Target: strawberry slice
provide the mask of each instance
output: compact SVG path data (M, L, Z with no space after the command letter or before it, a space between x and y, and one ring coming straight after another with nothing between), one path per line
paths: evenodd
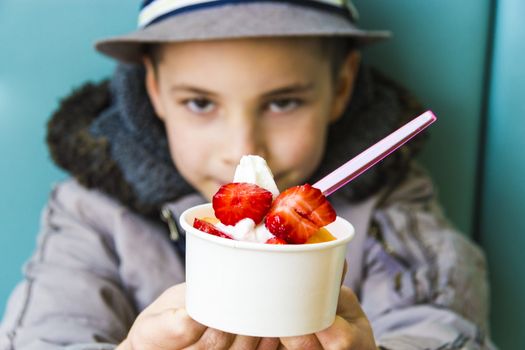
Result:
M216 228L213 224L197 218L194 219L193 227L197 229L206 233L220 237L229 239L233 239L232 237Z
M271 206L273 197L271 192L257 185L249 183L230 183L220 187L220 188L214 196L212 200L212 204L215 211L215 215L224 225L234 225L239 221L246 218L251 218L257 225L261 222Z
M284 240L280 238L276 237L273 237L269 239L264 243L266 244L270 244L283 245L288 243Z
M268 230L277 237L282 239L289 243L296 244L300 244L304 243L322 227L332 222L336 219L336 213L332 206L319 189L315 188L308 184L292 187L281 193L275 200L266 218L265 224Z

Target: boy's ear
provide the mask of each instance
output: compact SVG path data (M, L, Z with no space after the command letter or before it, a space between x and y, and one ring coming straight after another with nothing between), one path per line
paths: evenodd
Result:
M152 61L149 57L145 56L143 59L143 63L145 67L146 72L145 81L146 89L149 97L157 116L163 121L165 115L163 106L160 98L160 94L158 86L157 74L156 70Z
M330 122L334 122L340 119L353 94L355 81L357 76L361 60L361 53L356 50L352 50L347 56L343 62L338 72L335 77L335 86L334 101L331 115Z

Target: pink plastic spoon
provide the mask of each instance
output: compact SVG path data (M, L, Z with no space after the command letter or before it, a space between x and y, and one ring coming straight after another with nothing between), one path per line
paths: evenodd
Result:
M431 111L427 111L395 131L364 151L338 168L314 184L313 186L321 190L326 197L357 177L386 157L434 122L437 118Z

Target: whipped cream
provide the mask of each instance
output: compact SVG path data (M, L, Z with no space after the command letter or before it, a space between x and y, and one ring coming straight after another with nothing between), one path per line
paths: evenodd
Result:
M236 240L252 242L265 243L269 239L274 237L274 235L268 231L264 224L255 225L255 222L249 218L245 218L236 223L237 224L233 226L229 225L225 225L219 222L215 225L218 229L234 238Z
M264 158L254 155L247 155L242 157L236 169L233 182L242 182L255 184L271 192L274 199L279 195L279 191L273 177L273 175Z

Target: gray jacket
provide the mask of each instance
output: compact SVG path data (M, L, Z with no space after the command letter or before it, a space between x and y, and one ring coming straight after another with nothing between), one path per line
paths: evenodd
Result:
M24 267L24 279L16 288L10 298L0 329L0 350L76 349L81 350L112 349L125 337L137 314L170 286L184 281L184 263L169 238L167 227L138 215L101 192L87 189L71 179L56 186L42 215L41 231L35 253ZM335 195L331 198L338 213L356 226L356 237L349 245L347 257L349 268L344 283L355 290L372 325L378 345L388 349L402 350L421 349L494 349L487 336L487 289L485 260L480 250L444 220L436 203L431 182L419 168L413 167L405 181L395 188L385 189L365 200L356 203ZM173 214L171 226L183 210L204 200L196 195L188 195L166 206Z

